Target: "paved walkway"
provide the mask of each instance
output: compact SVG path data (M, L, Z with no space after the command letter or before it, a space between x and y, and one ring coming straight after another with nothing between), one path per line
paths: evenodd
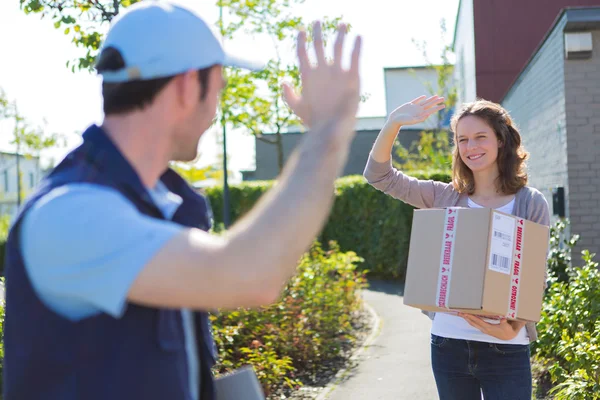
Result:
M358 356L357 365L339 385L326 396L327 400L409 400L437 400L438 396L430 366L429 333L431 321L418 310L404 305L402 296L403 290L401 286L384 282L371 282L370 289L364 292L364 298L380 317L380 332L368 348Z

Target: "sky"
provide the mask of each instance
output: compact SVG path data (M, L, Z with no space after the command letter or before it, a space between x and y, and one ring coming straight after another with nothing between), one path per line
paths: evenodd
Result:
M61 30L57 30L49 19L41 19L39 14L26 15L19 9L19 0L0 0L0 72L0 85L11 99L16 101L22 114L35 124L45 124L46 131L62 133L67 139L67 146L46 151L42 155L45 162L53 158L56 162L81 142L81 134L89 124L102 122L100 80L95 74L85 71L70 72L65 63L83 54ZM386 111L383 72L384 67L423 65L426 61L412 40L425 41L433 63L441 52L440 20L446 19L447 41L452 39L459 0L371 0L367 2L342 0L306 0L292 11L307 21L329 17L340 16L353 26L346 45L346 60L348 60L354 36L359 33L364 40L360 65L362 92L369 97L359 108L358 117L384 116ZM254 138L243 132L229 132L227 138L230 167L234 170L252 169L254 165ZM224 43L227 50L237 55L266 61L275 55L271 39L241 35ZM201 154L198 165L206 165L214 163L222 149L218 143L218 129L212 129L202 136L199 149ZM218 21L218 11L215 0L178 0L190 5L211 21ZM0 124L0 151L14 151L9 144L10 126L5 122ZM295 54L288 44L284 49L284 58L295 61Z

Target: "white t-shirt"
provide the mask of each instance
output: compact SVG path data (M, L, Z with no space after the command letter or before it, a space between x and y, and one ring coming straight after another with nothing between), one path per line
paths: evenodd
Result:
M431 333L437 336L449 338L500 344L517 344L528 345L530 341L525 327L522 328L515 338L507 341L498 339L482 332L478 329L470 325L466 320L451 312L436 312L431 329ZM496 210L512 215L515 201L514 198L509 203ZM483 207L474 202L469 197L468 204L470 208L481 208ZM486 319L487 322L494 323L494 320Z

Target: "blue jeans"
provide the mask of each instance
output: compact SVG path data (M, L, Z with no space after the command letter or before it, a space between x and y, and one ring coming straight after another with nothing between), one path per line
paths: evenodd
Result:
M481 392L485 400L532 400L532 381L529 346L488 343L444 338L431 334L431 356L432 366L440 400L481 400Z

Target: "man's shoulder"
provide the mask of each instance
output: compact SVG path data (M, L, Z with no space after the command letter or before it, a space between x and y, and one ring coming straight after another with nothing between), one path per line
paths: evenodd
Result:
M46 231L80 224L96 222L92 219L103 220L107 213L116 213L120 211L135 208L123 195L116 190L102 185L87 183L70 183L49 189L46 193L39 196L28 208L23 216L22 226L24 230Z
M67 207L73 207L77 205L86 206L87 209L91 209L93 205L105 205L106 207L120 204L125 205L129 203L124 196L115 189L110 187L94 183L74 182L50 188L46 193L40 196L31 207L38 210L47 209L51 209ZM77 207L72 209L77 212Z

